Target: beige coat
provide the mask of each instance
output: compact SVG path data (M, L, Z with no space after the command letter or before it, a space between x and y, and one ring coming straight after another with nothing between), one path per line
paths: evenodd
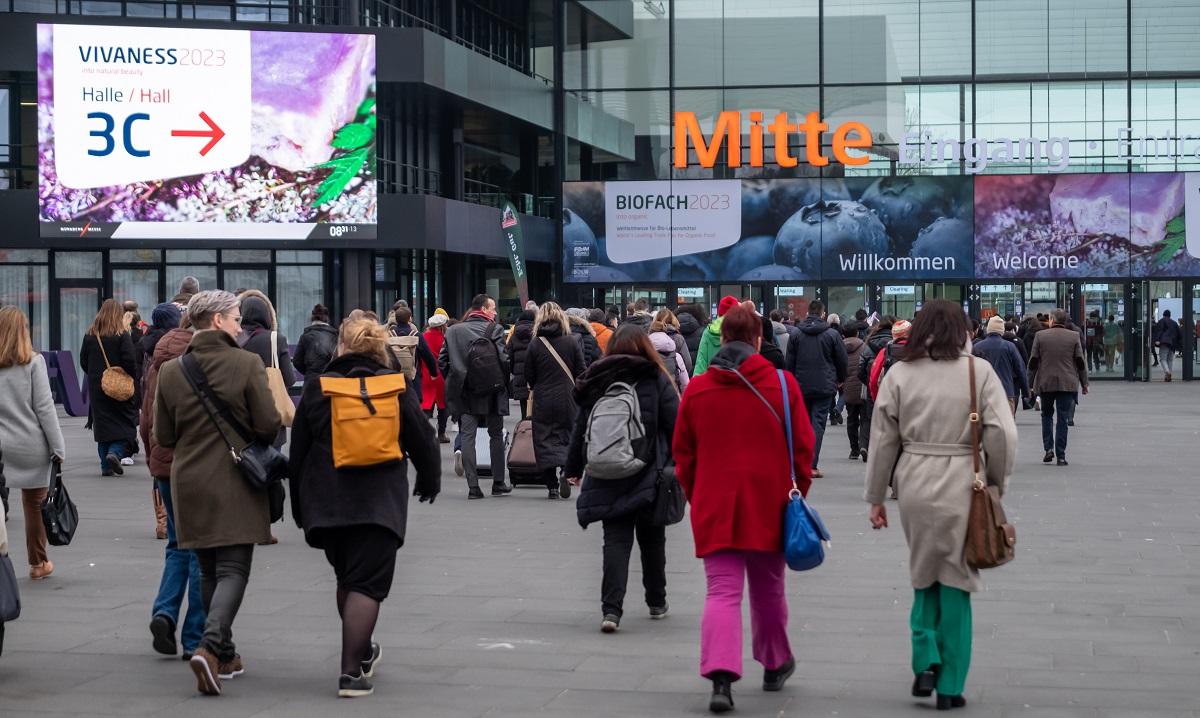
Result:
M890 479L894 476L898 495L901 522L910 550L910 571L913 588L926 588L936 582L970 592L981 590L978 571L966 565L964 550L974 475L971 445L968 355L952 361L924 359L894 364L880 384L879 394L874 406L864 499L873 504L884 504ZM986 482L1005 493L1017 450L1017 431L1003 386L988 362L974 359L981 431L981 446L985 456Z

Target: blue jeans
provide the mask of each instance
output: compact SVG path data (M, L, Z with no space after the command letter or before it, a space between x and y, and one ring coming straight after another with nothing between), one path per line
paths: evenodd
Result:
M203 633L206 616L203 606L201 591L199 563L193 551L178 548L177 542L170 483L158 480L158 488L166 511L167 531L167 544L165 552L165 562L159 590L152 609L152 616L163 615L170 619L173 625L178 625L178 618L185 591L188 599L188 607L180 638L184 651L194 651L199 646Z
M1067 422L1076 396L1073 392L1042 392L1040 396L1042 415L1042 433L1044 450L1048 452L1053 450L1057 458L1064 459L1067 444L1068 430Z
M814 448L812 468L817 468L823 437L830 412L833 403L834 395L822 395L820 396L804 396L804 399L814 434Z
M101 467L102 471L113 471L113 468L109 466L106 458L109 453L114 454L119 459L124 458L126 449L128 445L126 441L122 441L99 443L97 444Z

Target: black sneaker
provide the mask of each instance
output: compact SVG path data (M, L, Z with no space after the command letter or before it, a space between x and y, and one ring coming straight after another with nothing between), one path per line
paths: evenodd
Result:
M189 662L194 654L194 650L187 650L185 649L181 655L181 659L185 662Z
M469 489L468 499L472 500L477 499L481 499L485 498L485 497L481 489L477 487Z
M349 697L361 697L373 694L373 686L365 675L360 674L359 676L351 676L346 674L342 674L339 679L339 684L338 697L348 698Z
M106 456L106 461L110 469L117 475L123 475L124 471L119 458L115 453L108 453Z
M559 476L558 493L562 499L568 499L571 495L571 484L567 481L567 477L563 476Z
M1073 419L1068 419L1067 424L1068 427L1074 427L1075 423Z
M174 633L174 626L167 616L160 614L154 616L148 626L153 636L152 645L155 651L165 655L174 655L179 651Z
M664 601L663 605L658 607L649 607L649 614L651 619L659 620L667 617L669 610L669 606L668 602Z
M1058 466L1067 466L1068 464L1067 460L1064 458L1058 458L1056 464Z
M557 487L553 488L548 488L548 499L555 500L559 499L560 495Z
M382 651L381 646L377 643L371 642L371 657L361 662L362 671L362 675L367 678L372 678L375 670L382 658Z
M605 614L602 621L601 630L604 633L614 633L619 629L620 617L613 614Z
M793 657L789 657L782 665L775 669L771 670L765 670L763 678L763 691L778 691L782 689L787 679L794 673L796 665Z
M868 453L867 449L861 449L860 451L860 455L863 462L867 462Z
M102 471L102 477L111 477L115 475L113 471L109 470L106 470Z
M1053 450L1049 450L1044 453L1043 462L1045 463L1049 463L1053 461L1055 457Z
M711 678L713 686L709 708L711 712L718 713L728 712L733 709L734 705L731 693L732 674L725 671L717 671Z
M849 455L847 459L857 461L859 458L860 454L858 450L852 450Z
M491 490L491 494L493 497L506 496L512 492L512 486L504 484L496 484L494 483Z

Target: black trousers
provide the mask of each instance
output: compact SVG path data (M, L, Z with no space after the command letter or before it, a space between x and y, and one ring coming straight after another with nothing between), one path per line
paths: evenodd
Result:
M602 611L619 617L623 615L623 601L627 590L630 558L635 536L640 550L646 603L650 607L660 607L666 604L665 543L665 528L652 524L650 511L643 511L631 515L602 521L604 535L602 584L601 589Z
M861 406L860 415L859 446L860 450L869 450L869 440L872 422L873 406L873 401L869 398L865 398Z
M216 655L219 661L231 661L235 653L235 646L232 640L232 624L240 607L248 581L254 548L253 543L194 550L200 566L202 600L207 615L201 646Z
M846 418L846 429L852 453L858 453L863 442L860 435L864 404L855 404L847 403L846 406L847 413Z

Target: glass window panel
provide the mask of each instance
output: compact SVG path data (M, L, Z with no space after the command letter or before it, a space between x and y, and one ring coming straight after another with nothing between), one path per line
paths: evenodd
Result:
M675 18L675 82L677 87L723 85L728 83L724 70L724 58L725 52L723 33L725 33L723 10L724 0L675 0L674 6Z
M252 250L223 250L221 254L222 261L228 263L271 263L271 250L259 249Z
M65 288L59 294L58 298L60 330L58 348L70 351L77 376L83 378L79 364L79 356L83 338L93 322L102 301L98 288Z
M269 270L263 269L224 269L223 274L224 281L222 288L228 291L237 293L239 290L254 289L270 296L269 285Z
M1200 5L1193 0L1131 0L1132 22L1132 68L1135 73L1146 72L1194 71L1200 64L1200 43L1196 43L1196 28L1200 26Z
M1048 0L976 0L976 34L977 72L979 76L1021 74L1045 74L1048 70L1048 57L1049 15Z
M616 168L616 177L606 174L609 178L627 180L664 178L670 176L670 142L671 122L669 93L665 91L609 91L591 94L592 101L607 114L633 124L633 157L622 157L595 149L593 155L593 162L598 164L613 163Z
M113 283L113 297L121 302L132 300L138 302L139 312L145 322L149 323L153 309L159 302L159 269L116 269L112 271Z
M908 0L841 0L836 3L825 3L824 34L824 70L826 83L876 83L900 81L902 74L910 77L919 74L919 43L918 38L919 4Z
M55 273L57 278L102 279L103 256L100 252L55 252Z
M306 327L314 305L323 302L323 266L292 265L275 267L277 288L276 307L280 329L290 343L295 344Z
M306 263L319 264L323 262L323 253L319 251L291 250L278 250L276 253L276 262L281 264L288 263Z
M217 288L217 273L215 265L167 265L166 270L166 290L169 295L168 299L175 296L178 292L182 281L186 276L191 276L197 279L201 290Z
M154 17L158 18L169 17L166 10L167 6L165 2L128 2L126 5L126 12L129 17Z
M1049 0L1049 32L1048 66L1051 73L1077 73L1124 72L1127 64L1127 48L1126 27L1127 0Z
M166 259L167 263L216 263L217 259L217 250L213 249L206 250L200 249L187 249L183 250L167 250Z
M722 24L720 53L712 53L722 59L723 83L701 80L685 84L764 85L818 84L819 80L818 0L792 0L786 3L731 2L727 0L723 3L724 20ZM676 1L676 80L678 86L682 67L693 59L698 60L704 51L703 46L681 57L679 5ZM787 58L785 62L772 61L767 58Z
M111 16L116 17L121 16L121 3L117 1L89 1L82 2L82 14L86 15L105 16Z
M44 263L48 261L48 252L45 250L27 249L0 249L0 263L31 262L37 262Z
M617 21L632 29L632 33L616 29L596 13L614 13L619 17L631 4L626 0L601 0L588 3L567 3L565 15L567 39L563 59L565 88L572 90L666 87L669 83L669 2L662 0L632 3L632 23L625 25L627 18Z
M17 307L25 314L29 321L33 347L37 352L51 349L49 338L49 318L48 267L43 265L10 265L0 264L0 305Z
M965 76L971 73L971 0L921 0L919 34L920 76L925 80L951 76ZM907 59L912 51L906 48L913 41L905 35L896 37L897 55L901 73L907 80L909 74ZM916 28L904 27L904 31L916 34Z
M162 258L162 254L161 250L153 249L114 249L110 251L110 263L116 264L121 263L153 263L160 262Z

